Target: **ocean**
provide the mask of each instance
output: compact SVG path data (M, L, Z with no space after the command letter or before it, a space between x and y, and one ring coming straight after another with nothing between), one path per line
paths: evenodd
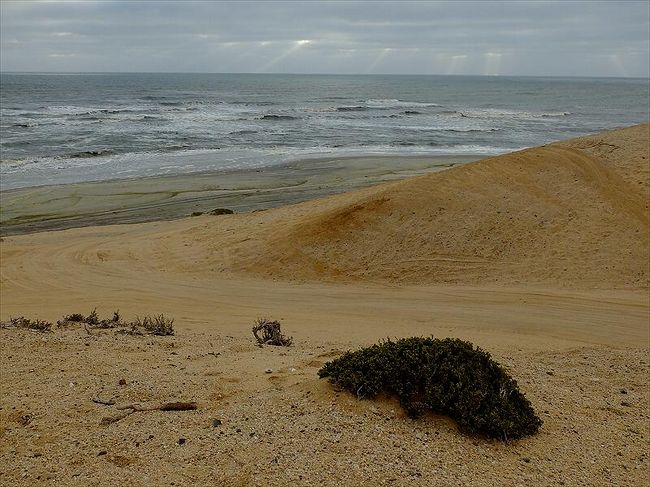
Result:
M650 120L650 87L648 79L431 76L238 74L4 74L0 75L0 188L4 190L41 185L211 171L249 170L303 159L368 155L492 155Z

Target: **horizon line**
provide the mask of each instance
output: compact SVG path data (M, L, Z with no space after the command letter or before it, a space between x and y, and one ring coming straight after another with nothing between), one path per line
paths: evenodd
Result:
M485 75L487 74L435 74L413 73L318 73L292 72L236 72L182 71L23 71L16 71L0 70L0 74L55 75L94 74L98 75L113 74L207 74L230 75L284 75L307 76L415 76L466 77L478 77L489 78L510 77L533 78L600 78L623 79L645 79L650 80L650 76L584 75L567 75L551 74L547 75L499 74Z

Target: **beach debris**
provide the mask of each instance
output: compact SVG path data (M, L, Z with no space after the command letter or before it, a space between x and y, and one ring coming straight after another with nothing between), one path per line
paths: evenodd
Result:
M225 208L216 208L209 212L210 215L214 215L216 216L220 215L233 214L233 210Z
M118 383L121 387L122 386L126 385L127 383L126 379L122 378L118 381Z
M108 399L97 396L93 398L92 397L92 401L99 404L108 405L110 406L115 404L115 400L111 398Z
M195 402L174 401L176 402L155 403L157 404L144 405L139 403L134 403L117 406L115 407L120 412L114 415L101 418L100 425L109 425L119 421L136 412L159 411L186 411L199 409Z
M291 346L294 337L285 337L281 332L281 324L277 321L271 320L264 318L260 318L255 321L255 325L253 326L252 331L259 345Z
M266 374L271 374L273 372L272 369L268 368L265 371Z
M182 438L179 438L177 442L178 444L178 445L182 446L186 443L186 439L181 437Z
M107 454L107 450L101 450L98 452L98 456L108 455Z
M212 427L217 427L223 425L222 420L215 418L213 418L211 423L212 425Z

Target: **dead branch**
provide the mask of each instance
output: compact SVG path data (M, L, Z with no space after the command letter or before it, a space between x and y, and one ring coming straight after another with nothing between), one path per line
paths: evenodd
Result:
M135 412L157 411L179 411L196 410L198 407L195 402L168 402L164 403L161 403L149 405L143 405L138 403L134 403L117 406L116 409L123 411L113 416L104 417L100 422L101 425L109 425L122 419Z
M253 326L252 331L258 343L261 345L291 346L292 342L292 337L285 337L281 332L281 326L279 322L261 318L255 321L255 326ZM261 332L261 336L257 333Z

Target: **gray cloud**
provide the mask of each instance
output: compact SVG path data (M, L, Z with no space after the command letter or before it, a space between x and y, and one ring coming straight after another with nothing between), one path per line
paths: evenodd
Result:
M649 4L645 1L585 2L554 1L490 2L242 2L32 1L23 0L1 2L0 67L3 71L141 71L352 73L475 74L564 75L593 76L649 76L650 41Z

